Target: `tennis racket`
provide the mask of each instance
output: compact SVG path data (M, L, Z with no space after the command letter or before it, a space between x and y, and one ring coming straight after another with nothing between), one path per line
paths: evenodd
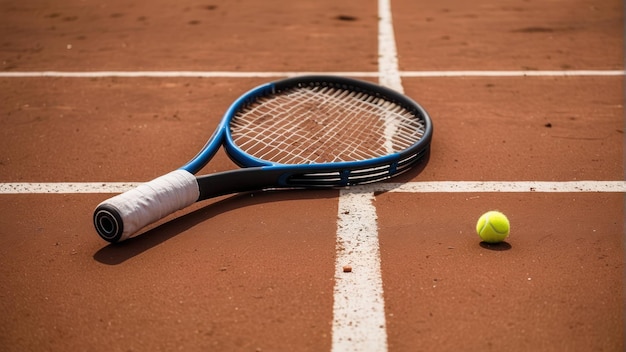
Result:
M428 153L433 131L432 123L426 111L413 100L397 92L369 82L333 76L302 76L277 81L256 87L237 99L228 109L216 130L198 154L181 168L100 203L95 210L93 219L96 230L103 239L113 243L125 240L144 227L172 213L199 201L226 194L269 189L289 189L342 187L380 181L405 172L415 165ZM213 157L221 146L240 169L200 176L195 176Z

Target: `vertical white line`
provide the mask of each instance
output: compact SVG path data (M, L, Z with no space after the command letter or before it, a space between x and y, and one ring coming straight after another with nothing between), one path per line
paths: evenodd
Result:
M384 298L379 249L377 216L376 209L373 203L375 199L373 192L361 190L342 190L339 197L337 238L332 338L332 352L355 351L388 351ZM399 69L389 0L378 0L379 20L378 48L379 62L379 84L403 93ZM397 127L392 124L386 124L387 148L391 153L392 149L391 136ZM344 272L344 266L352 266L352 272Z
M387 351L387 342L379 248L377 229L376 209L373 203L374 195L371 191L359 192L347 190L342 190L339 199L339 216L337 234L336 263L332 341L332 351ZM351 272L344 272L344 266L351 266Z
M390 5L390 0L378 0L379 21L378 44L379 68L379 84L395 90L401 93L405 93L401 82L401 75L399 69L398 59ZM394 119L385 122L385 137L386 135L385 147L388 153L393 153L394 149L391 137L395 134L398 128L398 122Z
M384 86L388 87L401 93L405 93L401 81L401 75L399 69L397 50L391 12L390 0L379 0L378 4L379 18L378 48L379 62L379 83Z

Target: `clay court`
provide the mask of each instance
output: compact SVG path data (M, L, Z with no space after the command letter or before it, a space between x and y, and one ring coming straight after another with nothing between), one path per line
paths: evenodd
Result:
M10 1L0 1L0 350L14 351L624 351L624 8L618 0L513 0L223 1ZM204 145L230 104L241 94L265 82L303 74L341 75L391 86L420 103L432 117L434 132L430 155L420 167L383 183L333 190L262 191L224 196L195 204L143 230L139 236L111 245L96 234L92 221L94 208L103 200L182 166ZM479 215L494 208L506 213L511 222L511 236L499 246L482 243L474 230ZM222 151L200 172L204 174L237 168Z

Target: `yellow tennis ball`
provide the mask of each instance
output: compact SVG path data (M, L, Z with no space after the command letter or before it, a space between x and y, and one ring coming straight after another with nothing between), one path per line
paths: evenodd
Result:
M490 243L498 243L503 241L509 236L510 230L510 224L508 219L503 213L496 211L489 211L482 215L479 219L476 225L476 230L481 239L485 242Z

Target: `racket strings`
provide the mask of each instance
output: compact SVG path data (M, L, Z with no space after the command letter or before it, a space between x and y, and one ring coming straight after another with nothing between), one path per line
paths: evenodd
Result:
M303 86L290 89L271 96L261 98L240 110L233 118L230 125L233 140L238 147L248 154L257 158L280 164L299 164L356 161L379 157L406 149L421 139L425 132L425 127L423 121L401 106L378 96L327 86Z

